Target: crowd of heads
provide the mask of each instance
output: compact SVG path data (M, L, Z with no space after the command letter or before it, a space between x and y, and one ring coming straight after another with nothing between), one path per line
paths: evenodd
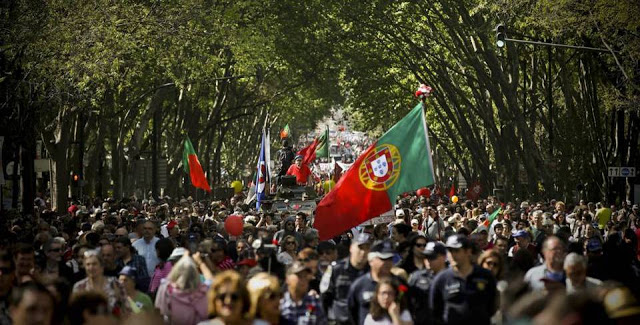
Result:
M392 217L365 224L322 242L313 226L313 211L269 212L244 203L242 195L220 201L163 198L144 200L131 199L72 202L64 213L51 211L45 202L33 215L4 214L0 248L0 296L3 302L0 319L20 323L84 324L100 318L113 323L162 320L177 324L196 324L211 318L234 324L260 319L272 324L286 324L303 318L307 323L363 323L365 314L377 321L386 318L420 323L422 310L430 320L445 321L433 299L439 293L433 287L418 291L420 276L436 284L447 269L463 274L482 267L494 282L496 306L489 314L496 319L514 321L522 319L558 323L577 316L584 322L596 320L608 323L639 319L640 308L634 295L640 292L640 270L639 257L640 213L637 206L626 203L616 206L580 201L568 203L553 200L501 202L494 198L452 203L444 196L427 197L411 193L398 197ZM359 277L369 274L375 285L362 317L350 308L358 300L350 296L358 289L356 278L343 289L333 291L336 269L342 265L350 265ZM231 215L241 216L244 222L241 236L228 235L224 222ZM347 320L339 318L344 308Z

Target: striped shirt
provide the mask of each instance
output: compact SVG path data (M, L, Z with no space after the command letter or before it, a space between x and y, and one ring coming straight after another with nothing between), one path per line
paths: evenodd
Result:
M283 324L327 324L328 321L321 302L317 297L309 294L305 295L300 303L296 303L291 297L289 292L286 292L280 302L280 309L281 317L284 321Z
M232 270L235 268L235 264L232 259L227 256L225 256L223 260L217 264L217 267L221 270Z
M172 269L172 262L164 262L166 263L161 263L157 265L153 274L150 285L149 292L151 293L155 293L160 285L162 280L168 276Z

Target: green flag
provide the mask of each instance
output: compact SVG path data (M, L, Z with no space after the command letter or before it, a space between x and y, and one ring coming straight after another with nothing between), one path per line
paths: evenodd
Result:
M329 132L328 127L327 127L323 135L321 135L318 139L318 143L316 151L316 157L324 157L329 158Z

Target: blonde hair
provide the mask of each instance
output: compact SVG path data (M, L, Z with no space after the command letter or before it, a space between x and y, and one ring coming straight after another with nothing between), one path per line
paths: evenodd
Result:
M237 271L229 270L216 275L214 280L208 293L208 298L209 302L208 306L208 310L210 318L214 318L218 316L215 306L218 293L221 288L228 285L231 286L231 292L236 293L239 297L242 304L242 308L241 312L243 317L247 314L251 305L248 292L242 277Z
M192 258L186 255L185 255L173 266L171 271L167 277L168 280L181 290L186 291L191 291L195 290L199 287L201 283L198 268Z
M250 296L251 304L249 314L251 318L262 318L262 315L259 315L259 308L260 300L266 293L270 291L274 293L280 293L281 291L279 282L278 278L265 272L262 272L257 274L247 282L247 288Z

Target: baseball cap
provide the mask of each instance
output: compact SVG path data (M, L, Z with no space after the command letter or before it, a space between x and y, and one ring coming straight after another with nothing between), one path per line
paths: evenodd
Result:
M440 242L428 242L426 246L422 253L425 257L430 258L435 258L439 255L446 255L446 249L445 245Z
M169 230L173 229L177 224L178 223L174 220L173 220L168 223L166 228Z
M392 242L388 240L381 240L374 242L368 255L368 259L370 260L376 257L382 259L388 259L392 258L395 254L395 250L394 250Z
M605 296L603 304L609 316L614 319L626 317L640 314L640 306L629 289L625 287L618 287L620 288L615 288L609 291Z
M456 249L465 248L469 248L471 247L471 243L469 239L464 235L460 234L456 234L448 237L445 245L447 249L448 248Z
M303 156L301 155L296 155L294 159L294 160L303 159Z
M529 233L525 230L519 230L513 234L514 239L515 238L520 237L528 237L529 235Z
M137 271L138 270L134 267L130 266L124 266L122 270L119 273L119 275L124 275L131 278L135 279Z
M296 261L292 263L287 270L287 275L296 274L304 271L308 271L311 272L310 268L308 267L303 263L299 261Z
M395 211L396 217L405 216L405 214L404 210L400 209L398 209Z
M365 233L360 233L354 238L353 242L358 244L356 245L360 245L367 244L371 243L371 237L369 234Z

